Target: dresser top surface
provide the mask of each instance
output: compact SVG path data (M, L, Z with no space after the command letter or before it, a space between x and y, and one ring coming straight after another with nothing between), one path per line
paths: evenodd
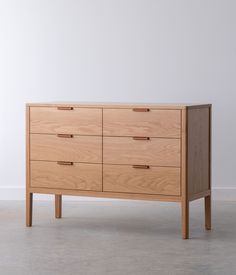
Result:
M148 108L167 109L180 109L195 108L199 108L210 107L211 105L212 104L184 103L135 103L129 102L125 103L107 102L40 102L38 103L27 103L26 106L33 107L50 107L67 106L72 107L103 108L145 108L150 107Z

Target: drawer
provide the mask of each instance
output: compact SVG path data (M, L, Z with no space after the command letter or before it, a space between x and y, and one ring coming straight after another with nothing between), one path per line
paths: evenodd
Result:
M90 135L102 135L102 109L85 108L59 109L56 107L30 107L30 132L33 133L61 134L67 134Z
M96 136L81 136L61 135L55 135L35 134L31 134L30 139L31 156L30 154L31 161L32 160L62 161L83 162L98 163L102 163L102 137Z
M104 163L111 164L137 164L159 166L171 166L180 167L180 139L151 138L148 140L135 140L130 137L103 137L103 159Z
M91 164L77 163L73 163L73 165L61 165L56 162L31 161L30 166L31 187L53 188L58 189L69 189L98 191L102 191L102 164Z
M172 137L179 138L181 135L181 111L177 110L161 110L147 109L148 111L145 109L103 109L103 134L106 136L138 136L161 137Z
M136 193L149 194L172 195L180 196L180 168L158 167L153 167L151 166L147 169L143 169L133 168L132 166L124 165L104 165L103 168L103 191L115 192Z

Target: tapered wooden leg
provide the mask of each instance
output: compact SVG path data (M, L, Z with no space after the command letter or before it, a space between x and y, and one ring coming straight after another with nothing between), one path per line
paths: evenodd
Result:
M55 217L57 218L61 218L62 216L62 195L57 195L56 193L55 198Z
M211 195L208 196L204 198L205 202L205 226L206 230L211 230Z
M187 200L183 200L185 201L182 201L181 205L182 211L182 238L184 239L188 239L189 237L189 202Z
M27 192L26 195L26 225L27 227L31 227L32 225L32 219L33 203L33 193Z

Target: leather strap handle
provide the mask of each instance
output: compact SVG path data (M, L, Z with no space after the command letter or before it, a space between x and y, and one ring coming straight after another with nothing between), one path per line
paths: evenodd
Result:
M150 140L150 137L139 137L135 136L134 138L133 136L133 140Z
M148 169L151 167L148 165L133 165L132 167L136 169Z
M57 164L60 165L66 165L70 166L73 165L73 162L63 161L57 161Z
M73 135L71 134L57 134L57 137L62 138L73 138Z
M132 110L135 112L148 112L151 110L148 108L133 108Z
M56 108L59 110L72 110L75 108L71 107L64 106L60 106Z

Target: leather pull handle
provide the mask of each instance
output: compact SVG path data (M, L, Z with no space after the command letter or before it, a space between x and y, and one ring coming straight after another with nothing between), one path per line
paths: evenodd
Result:
M133 137L133 140L150 140L150 137Z
M73 135L71 134L57 134L57 137L62 138L73 138Z
M148 165L133 165L133 168L138 169L148 169L151 167Z
M135 112L148 112L151 110L148 108L133 108L132 110Z
M73 165L73 162L63 161L58 161L57 164L60 165L69 165L67 166Z
M75 108L71 107L61 106L56 108L59 110L72 110Z

